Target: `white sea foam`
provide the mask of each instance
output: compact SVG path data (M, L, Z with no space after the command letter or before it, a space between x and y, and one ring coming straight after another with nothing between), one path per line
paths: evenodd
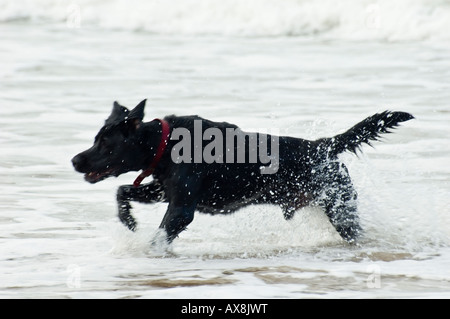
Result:
M450 1L446 0L284 0L171 0L164 1L156 0L75 0L71 1L53 0L0 0L0 22L23 21L54 23L64 23L69 27L75 28L93 26L98 26L109 29L143 31L161 34L208 35L268 36L319 36L328 39L404 41L419 41L423 40L442 41L450 40Z

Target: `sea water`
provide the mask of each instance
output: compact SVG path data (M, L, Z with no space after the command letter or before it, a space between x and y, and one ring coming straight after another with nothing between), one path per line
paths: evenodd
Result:
M450 1L410 1L190 0L154 1L18 1L0 0L0 298L343 298L450 298L450 32ZM252 206L226 216L195 215L194 220L167 251L156 251L149 246L168 205L163 203L151 205L133 204L133 214L139 222L139 230L132 234L118 221L115 195L118 186L132 183L139 172L132 172L91 186L72 168L70 158L89 147L116 100L131 108L147 97L146 121L170 114L185 115L196 114L209 119L237 124L243 129L277 129L284 135L312 139L339 134L369 115L388 109L410 112L416 117L357 155L341 154L359 194L359 210L365 235L357 245L344 244L319 208L301 208L290 222L285 221L280 208L268 205Z

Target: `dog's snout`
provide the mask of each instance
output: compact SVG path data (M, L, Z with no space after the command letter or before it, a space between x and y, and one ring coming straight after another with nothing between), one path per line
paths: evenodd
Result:
M83 156L80 154L79 154L72 158L72 163L76 171L80 171L82 166L83 161L84 163Z

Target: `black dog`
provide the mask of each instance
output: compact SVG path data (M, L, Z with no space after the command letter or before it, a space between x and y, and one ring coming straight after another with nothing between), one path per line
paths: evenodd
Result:
M144 171L132 185L120 186L117 195L120 220L131 230L136 230L136 222L130 213L130 201L145 203L168 202L168 208L159 228L165 231L168 244L193 221L195 210L211 214L226 214L250 204L267 203L279 205L288 221L293 216L296 210L307 205L320 205L330 221L342 238L348 242L354 242L362 231L357 213L356 194L346 167L338 161L338 155L345 151L357 152L363 142L370 145L370 140L377 140L380 133L389 133L388 129L397 127L399 123L414 118L410 113L384 111L367 118L344 133L331 138L324 138L313 141L285 136L268 135L242 132L237 126L224 122L214 122L195 116L168 116L161 120L157 119L147 123L143 123L145 99L131 111L115 102L111 114L98 134L92 147L74 157L72 161L76 170L85 174L86 181L93 183L131 171ZM153 182L140 186L142 178L153 174ZM194 135L195 146L186 134L180 142L181 133ZM232 141L223 146L223 136L231 136ZM265 149L270 145L270 154Z

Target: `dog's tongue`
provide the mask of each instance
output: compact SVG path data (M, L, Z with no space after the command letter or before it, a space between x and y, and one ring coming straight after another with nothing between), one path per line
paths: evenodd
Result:
M99 173L91 172L90 173L86 173L85 176L85 180L91 183L92 183L96 182L99 178L100 174Z
M89 182L90 183L95 183L99 181L108 174L108 172L102 173L95 172L85 173L85 180Z

